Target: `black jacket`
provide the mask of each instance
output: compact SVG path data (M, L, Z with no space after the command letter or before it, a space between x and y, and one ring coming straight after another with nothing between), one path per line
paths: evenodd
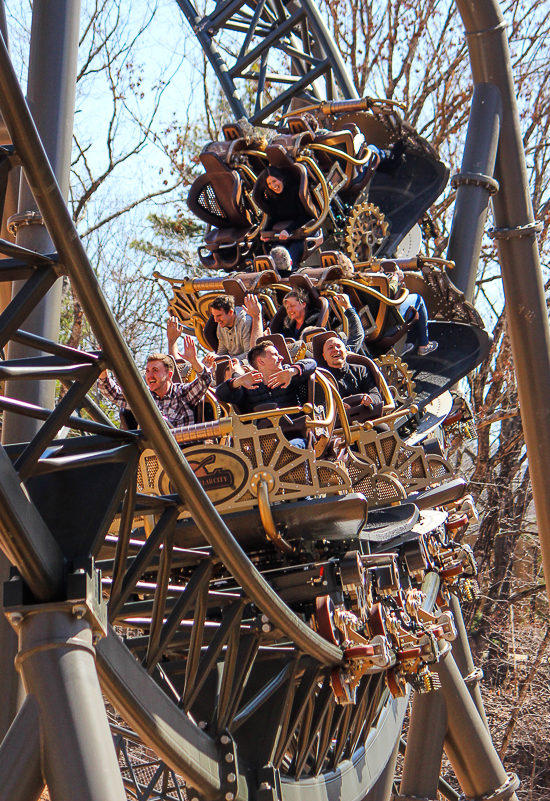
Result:
M244 387L232 388L232 379L219 385L216 390L216 396L220 401L237 405L241 414L253 412L257 406L269 403L276 403L278 408L300 405L306 400L300 397L300 390L307 382L316 369L316 362L312 359L304 359L296 362L293 367L298 366L301 370L301 374L293 377L287 387L279 387L271 389L263 382L254 389L248 389ZM283 365L282 370L289 365Z
M338 390L342 398L360 394L369 394L373 400L373 406L382 408L383 404L383 399L377 387L373 376L366 366L362 365L349 364L346 362L341 369L327 367L328 371L333 375L337 383Z

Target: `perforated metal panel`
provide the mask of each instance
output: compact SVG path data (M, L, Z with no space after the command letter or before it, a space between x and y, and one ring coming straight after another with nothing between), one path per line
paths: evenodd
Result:
M198 204L212 215L220 218L220 220L227 220L227 215L218 202L215 192L211 184L207 184L200 193L197 199Z
M279 470L297 458L297 455L285 447L281 452L277 461L274 468L275 470Z
M381 447L383 452L386 465L390 465L393 456L395 451L396 445L396 441L392 438L389 437L381 440Z
M300 485L312 485L312 481L309 472L307 463L303 462L290 470L286 473L280 476L281 482L288 483L292 483Z
M277 436L273 434L268 435L260 437L260 444L262 452L263 462L264 465L268 465L275 452L279 441Z
M147 475L147 479L149 487L154 487L155 483L155 478L159 469L159 464L158 460L156 456L148 456L144 458Z
M250 461L253 468L257 468L257 461L254 446L254 442L252 438L247 439L240 439L240 446L242 451L247 457Z
M324 487L340 485L344 483L342 478L337 472L333 471L326 467L322 466L317 469L317 474L320 486Z

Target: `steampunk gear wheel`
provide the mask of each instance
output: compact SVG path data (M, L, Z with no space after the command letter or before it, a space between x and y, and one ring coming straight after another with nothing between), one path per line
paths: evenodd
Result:
M366 201L355 206L352 210L346 229L345 242L348 254L353 262L366 262L372 259L387 238L389 225L385 220L384 215L377 206Z
M388 353L374 360L382 372L396 403L403 404L409 401L413 398L415 385L412 379L413 373L408 367L406 363L402 361L400 357Z

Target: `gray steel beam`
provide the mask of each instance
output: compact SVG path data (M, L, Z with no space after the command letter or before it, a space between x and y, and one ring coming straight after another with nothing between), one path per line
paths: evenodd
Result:
M36 801L42 793L45 783L42 775L41 764L40 732L39 711L37 701L32 695L27 695L18 713L0 747L0 801Z
M450 650L433 668L438 673L441 683L441 693L446 703L448 724L445 750L465 796L469 798L478 798L491 795L508 783L508 777L485 726L462 678ZM518 801L515 793L505 796L512 801Z
M63 196L68 197L74 113L80 14L80 0L35 0L33 10L27 93L29 106ZM62 283L58 280L26 321L26 330L55 341L58 339ZM10 397L50 408L55 402L55 381L41 381L26 383L7 381L6 394ZM28 441L42 425L39 421L7 413L3 418L2 443ZM48 231L43 224L21 225L17 232L16 243L37 252L50 253L54 250ZM19 193L18 214L39 211L37 203L26 180L22 180ZM9 358L22 358L37 353L17 343L10 343ZM14 282L13 291L14 295L24 286L24 282Z
M499 89L490 83L475 84L463 158L460 173L452 178L452 184L457 190L447 258L456 263L451 275L454 285L463 291L467 300L471 302L474 295L478 264L490 197L497 189L498 185L493 178L499 136L502 105Z
M21 674L27 693L34 698L38 707L41 733L42 772L53 801L73 801L76 796L81 801L127 801L113 742L109 728L95 664L95 651L90 623L84 618L70 612L51 609L25 614L18 626L19 646L16 665Z
M465 625L459 600L455 595L451 595L450 608L453 614L457 631L457 638L453 641L452 648L453 655L461 674L467 685L470 693L482 720L485 726L489 731L489 727L483 704L479 682L482 672L476 671Z
M547 478L550 472L550 334L544 288L536 237L536 228L530 194L505 23L497 0L456 0L465 27L474 81L492 83L500 90L503 110L495 174L501 188L492 201L496 228L494 234L497 240L505 295L508 327L517 378L519 401L529 461L529 466L544 568L547 584L550 576L550 495L547 490Z
M447 729L447 711L444 697L439 690L424 694L414 693L400 791L400 796L412 796L425 799L437 799L442 756Z

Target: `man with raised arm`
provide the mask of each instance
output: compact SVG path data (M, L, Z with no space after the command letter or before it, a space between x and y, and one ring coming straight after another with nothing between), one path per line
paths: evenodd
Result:
M215 299L210 306L210 312L217 325L218 348L216 353L220 356L226 356L243 360L249 350L263 333L261 305L257 297L252 294L246 294L244 302L244 307L236 306L234 297L230 295L224 295Z
M191 336L183 336L183 344L182 357L191 364L197 375L194 381L187 383L174 383L172 379L174 370L174 363L169 355L154 352L148 356L145 373L145 380L154 400L162 415L170 427L176 427L193 424L195 420L193 407L201 401L212 381L212 374L198 358L195 342ZM104 371L99 375L98 386L103 395L122 409L129 408L120 386L108 372Z
M266 340L250 349L247 359L254 370L226 381L217 387L216 394L220 401L237 405L241 414L252 412L267 404L276 409L301 405L300 388L305 384L316 369L316 362L311 359L301 360L292 365L283 365L283 359L272 342ZM294 446L305 448L307 443L303 437L289 440Z

